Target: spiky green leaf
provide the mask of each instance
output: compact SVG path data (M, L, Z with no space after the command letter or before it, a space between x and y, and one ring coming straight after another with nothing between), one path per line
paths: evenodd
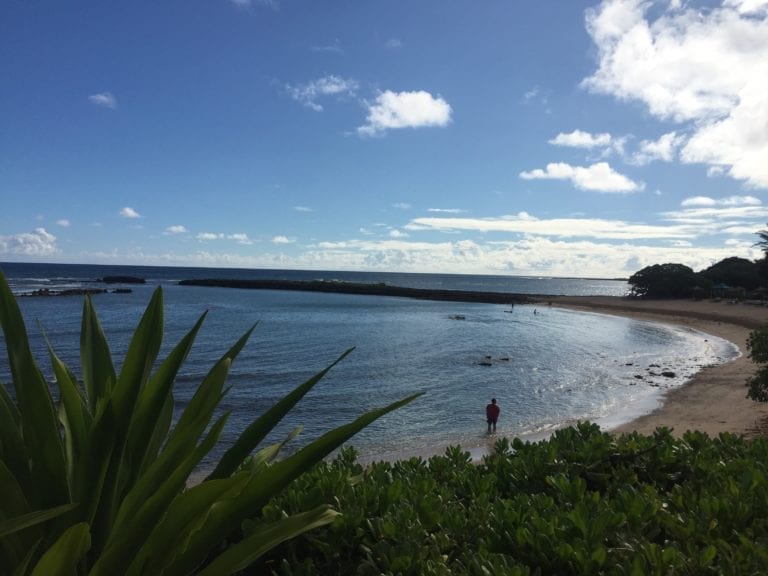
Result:
M67 502L68 496L64 450L60 436L56 414L47 384L32 355L23 318L4 275L0 271L0 324L4 332L10 367L22 422L23 436L30 465L31 484L24 487L27 497L33 505L45 507Z
M112 362L112 358L108 344L90 297L85 296L81 323L80 348L81 372L86 392L90 413L95 414L98 403L110 397L116 378L116 373Z
M70 510L74 509L78 504L67 504L44 510L40 510L27 513L20 516L5 519L0 522L0 538L8 535L42 523L59 516Z
M76 574L76 568L90 547L91 539L88 523L77 523L66 530L52 546L48 548L32 571L31 576L71 576Z
M292 408L335 366L355 349L351 347L325 369L297 387L246 428L231 448L225 452L214 471L209 475L208 479L222 478L228 476L241 465L245 458L249 456L258 445Z
M206 568L200 571L198 576L226 576L245 569L263 554L282 543L315 528L331 523L340 514L325 506L320 506L315 509L288 517L277 522L254 531L251 535L239 542L228 547L225 552L216 557Z

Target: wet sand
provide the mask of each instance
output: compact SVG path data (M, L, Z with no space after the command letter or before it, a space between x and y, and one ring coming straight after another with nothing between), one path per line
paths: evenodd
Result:
M727 432L748 436L768 433L768 404L758 403L746 398L746 381L758 367L747 358L746 341L751 331L768 321L768 307L754 304L719 301L659 300L640 300L603 296L559 296L541 298L557 307L608 314L689 327L727 340L737 345L742 354L736 359L721 365L704 368L685 384L666 393L663 406L648 414L616 428L618 432L636 431L648 435L661 426L673 429L673 433L678 436L689 430L699 430L711 435Z

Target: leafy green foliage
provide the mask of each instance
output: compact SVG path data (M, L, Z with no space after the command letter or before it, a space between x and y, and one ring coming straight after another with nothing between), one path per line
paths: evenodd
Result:
M58 388L58 407L31 352L22 315L4 277L0 272L0 324L4 332L15 400L0 383L0 575L147 575L230 574L242 570L268 550L311 529L333 522L338 514L324 504L295 510L292 514L271 519L243 536L240 528L245 519L258 516L269 500L373 420L413 400L418 394L367 414L330 432L281 461L275 461L279 449L267 446L251 459L250 454L284 416L333 365L301 385L249 426L223 457L212 474L200 484L187 488L190 474L215 445L229 414L213 417L226 391L223 385L231 365L248 340L252 329L246 332L209 371L173 427L173 384L204 320L204 314L164 360L158 361L163 329L163 297L160 288L154 294L134 334L119 373L113 366L109 348L91 301L85 298L80 345L82 383L50 347L51 360Z
M707 289L711 286L711 281L697 274L690 268L682 264L668 263L648 266L633 274L628 281L631 286L632 295L649 298L687 298Z
M272 520L312 506L331 503L342 513L331 524L283 544L262 558L249 574L311 575L374 574L473 574L549 575L570 574L642 575L651 574L763 574L768 572L768 442L764 439L749 441L726 433L714 439L693 431L676 440L666 428L650 436L634 434L617 437L600 431L596 425L586 423L556 432L551 439L534 443L498 441L493 452L476 465L461 448L450 448L443 456L360 466L352 449L344 449L333 462L322 462L264 508L263 515L245 525L245 534Z
M768 323L752 331L747 340L748 357L755 363L763 365L748 379L746 384L748 388L747 397L760 402L768 402Z

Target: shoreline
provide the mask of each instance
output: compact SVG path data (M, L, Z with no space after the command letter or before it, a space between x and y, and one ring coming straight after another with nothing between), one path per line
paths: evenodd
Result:
M670 427L676 437L689 430L699 430L713 437L723 432L751 437L768 434L768 404L759 403L746 398L746 381L758 367L747 358L746 341L751 331L768 321L768 307L741 303L682 300L633 300L621 297L601 296L554 296L541 298L541 302L560 308L621 316L636 319L687 327L727 340L737 346L741 353L739 357L722 364L703 368L683 385L665 392L662 397L662 405L651 412L612 428L612 432L652 434L657 427Z

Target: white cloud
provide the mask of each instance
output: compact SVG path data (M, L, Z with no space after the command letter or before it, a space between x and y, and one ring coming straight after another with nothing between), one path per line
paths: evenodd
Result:
M271 241L274 244L290 244L294 242L294 241L283 235L279 235L272 238Z
M424 91L402 92L394 92L388 90L379 94L374 102L368 104L368 113L366 124L357 128L358 134L366 136L374 136L391 129L430 127L444 127L450 123L452 110L450 105L441 97L434 97L428 92Z
M577 129L570 133L560 133L553 139L549 140L550 144L561 146L584 148L590 149L596 147L608 147L611 143L611 135L607 133L593 134L586 132Z
M298 212L303 212L305 213L314 212L314 209L309 207L303 206L294 206L293 209Z
M111 109L117 109L117 102L115 96L110 92L103 92L94 94L88 96L88 100L94 105Z
M624 193L638 191L644 189L644 184L636 182L612 169L607 162L599 162L586 167L572 166L565 163L549 163L544 170L540 169L522 172L518 175L525 180L549 179L560 180L570 180L578 189L602 192L615 192Z
M252 5L257 4L271 8L277 10L279 6L279 0L229 0L231 3L239 8L250 8Z
M532 88L523 94L521 100L523 104L530 105L537 104L543 107L545 113L550 115L552 111L549 105L549 92L541 90L540 86L537 85Z
M322 97L334 96L341 97L354 95L359 88L359 83L353 79L347 79L334 75L329 75L307 83L296 86L286 86L288 94L295 100L300 102L311 109L319 112L323 110L323 106L316 101Z
M694 223L701 225L724 219L737 219L739 220L748 219L764 221L768 218L768 208L763 206L722 206L704 207L686 208L680 211L671 211L662 213L666 218L673 221Z
M395 208L403 210L409 210L412 206L408 203L402 202L392 203L392 207Z
M200 241L212 241L222 239L226 236L222 233L203 232L196 235L196 239Z
M682 136L673 131L665 134L655 141L644 140L639 143L639 150L628 160L632 163L638 165L644 165L656 160L671 162L675 157L677 149L684 140Z
M344 52L340 41L337 37L330 44L312 46L311 49L313 52L341 54Z
M768 218L768 208L764 207L759 199L751 196L731 196L717 199L704 196L697 196L684 199L681 203L682 210L665 212L660 215L667 220L678 224L698 227L702 235L709 234L724 234L732 236L753 236L759 230L763 228L763 224Z
M681 202L681 206L685 207L698 206L758 206L762 204L761 200L752 196L731 196L720 199L716 199L709 197L701 196L687 197Z
M120 215L125 218L132 219L136 219L141 218L141 215L134 209L130 207L125 207L120 210Z
M255 242L249 238L247 234L243 233L233 233L235 234L230 234L226 236L227 239L235 241L240 244L247 245L251 245Z
M409 234L400 230L396 229L391 229L388 235L392 238L405 238L409 237Z
M743 181L750 187L768 188L768 97L768 3L761 0L728 0L710 10L697 10L681 2L664 9L657 3L640 0L604 0L597 9L587 10L587 28L598 48L599 67L594 74L584 80L582 85L595 92L613 95L619 99L640 101L658 118L684 124L692 134L680 151L680 160L686 163L702 163L722 169L730 176Z
M428 208L427 211L433 213L440 213L457 214L465 212L464 210L460 209L455 209L433 208Z
M67 219L58 219L56 223L59 227L67 228L71 226L71 222Z
M45 256L57 253L56 237L41 227L35 229L34 232L16 234L6 236L0 235L0 254L7 255L40 256Z
M247 234L243 233L226 234L222 233L202 232L196 235L195 237L198 241L205 242L220 240L231 240L244 245L250 245L255 244L253 240L249 238Z
M529 102L538 96L540 92L540 87L537 85L532 88L526 92L523 96L523 101L525 102Z
M725 0L724 5L726 6L735 8L739 13L746 14L764 15L768 10L768 0Z
M385 46L390 49L398 49L402 47L403 43L399 38L393 37L391 38L390 38L386 41Z
M175 235L187 233L189 231L182 225L173 225L166 228L164 232L165 235Z

